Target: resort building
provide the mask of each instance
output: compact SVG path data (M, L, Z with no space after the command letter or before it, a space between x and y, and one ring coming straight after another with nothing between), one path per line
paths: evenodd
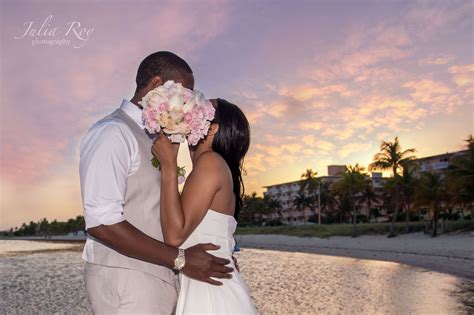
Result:
M304 218L314 217L315 213L309 209L305 209L304 212L295 210L294 201L300 191L300 187L304 180L300 180L291 182L268 186L264 186L267 190L264 194L264 196L268 196L269 198L278 200L282 207L281 211L272 213L271 218L272 219L280 218L287 223L297 223ZM341 176L322 176L317 178L323 182L334 182Z
M420 158L416 160L420 167L420 172L427 171L442 172L447 170L449 168L451 159L456 156L466 154L469 150L462 150L454 152L450 153L447 153L431 156Z
M297 197L301 189L301 186L304 180L295 181L262 187L267 189L266 190L263 195L271 199L275 199L279 201L282 207L281 211L276 211L269 216L268 219L280 219L286 223L291 224L297 224L302 223L306 219L315 217L316 213L308 208L301 211L295 209L294 201ZM328 165L328 176L320 176L316 178L323 183L332 183L338 180L345 171L347 167L344 165ZM386 178L382 178L382 173L378 172L371 172L371 178L373 182L375 190L381 190L383 182Z
M262 187L267 189L263 195L269 198L278 200L283 208L279 211L275 211L270 216L263 216L268 219L278 219L289 224L297 224L302 223L308 219L314 219L318 210L313 211L308 208L303 211L299 211L295 208L294 201L297 197L300 191L303 180L296 181L266 186ZM449 168L451 159L455 156L466 154L469 150L463 150L455 152L436 155L420 158L415 160L420 166L420 172L427 171L441 172L445 171ZM327 182L332 183L338 180L346 170L346 165L329 165L327 168L328 172L328 176L320 176L316 178L323 183ZM377 197L382 204L382 188L384 184L389 178L383 176L382 172L371 172L369 176L372 182ZM363 203L358 206L358 212L369 217L369 213L370 209ZM324 218L324 211L321 216Z
M327 167L328 171L328 176L339 176L344 173L345 173L346 169L346 165L330 165Z

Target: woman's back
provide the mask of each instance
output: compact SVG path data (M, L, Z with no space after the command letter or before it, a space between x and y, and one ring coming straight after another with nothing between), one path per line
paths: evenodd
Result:
M216 193L211 201L210 208L217 212L232 216L234 216L235 204L235 195L233 191L233 187L232 174L226 162L221 155L213 151L209 151L201 155L196 164L203 164L212 165L212 167L208 168L202 176L214 176L218 178L220 188ZM197 178L197 182L203 180L203 178Z

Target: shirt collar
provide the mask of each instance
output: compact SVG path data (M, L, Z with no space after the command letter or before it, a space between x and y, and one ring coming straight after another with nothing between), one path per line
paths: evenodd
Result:
M128 100L124 99L121 104L120 109L124 111L133 121L135 121L140 128L144 129L145 127L143 123L142 116L142 110L137 106Z

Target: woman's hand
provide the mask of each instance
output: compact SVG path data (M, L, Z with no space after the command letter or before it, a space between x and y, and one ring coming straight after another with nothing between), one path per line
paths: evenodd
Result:
M173 171L175 171L177 166L177 159L179 147L180 143L172 143L164 133L160 132L158 136L155 140L152 147L152 152L155 157L160 163L161 168L172 168Z

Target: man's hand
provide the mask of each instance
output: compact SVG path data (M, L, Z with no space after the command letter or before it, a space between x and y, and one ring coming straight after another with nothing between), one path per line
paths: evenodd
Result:
M232 278L231 272L234 270L230 267L225 267L231 262L227 259L219 258L207 253L207 251L219 249L219 246L212 244L198 244L185 250L185 257L186 263L181 272L190 277L197 280L209 283L213 285L222 285L221 282L211 279L211 277L215 278L228 279Z

